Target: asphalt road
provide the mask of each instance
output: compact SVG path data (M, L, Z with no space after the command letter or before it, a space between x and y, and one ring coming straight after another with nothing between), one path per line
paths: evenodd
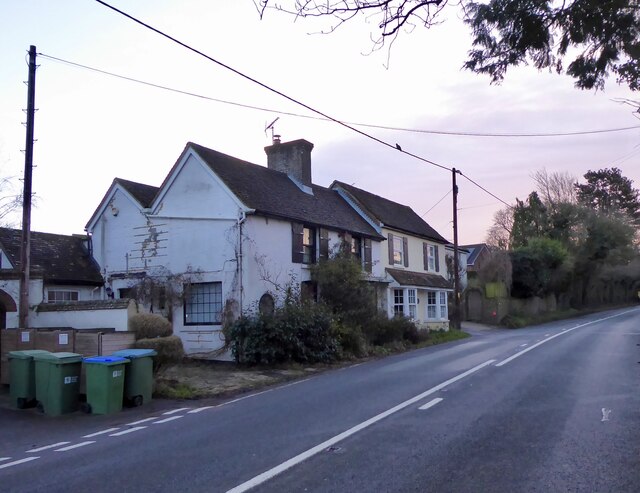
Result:
M43 420L34 415L0 414L0 492L27 491L154 491L359 492L536 492L639 492L640 482L640 308L599 313L587 317L513 331L499 330L482 332L460 342L421 350L318 375L310 379L224 402L193 402L106 417Z

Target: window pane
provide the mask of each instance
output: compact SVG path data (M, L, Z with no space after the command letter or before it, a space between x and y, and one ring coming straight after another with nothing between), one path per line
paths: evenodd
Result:
M435 319L436 317L436 307L434 306L428 306L427 309L427 317L430 319Z
M221 283L204 283L194 284L189 287L189 292L185 304L185 324L215 324L221 322L222 306L222 294Z
M403 241L402 237L398 237L394 236L393 238L394 260L394 264L403 264Z

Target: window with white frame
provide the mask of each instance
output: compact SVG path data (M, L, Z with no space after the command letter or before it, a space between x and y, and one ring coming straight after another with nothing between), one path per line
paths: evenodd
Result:
M393 258L394 264L398 264L402 265L404 261L403 254L404 256L404 242L402 237L393 236Z
M437 302L436 292L432 291L427 291L427 319L437 319L437 305L436 300Z
M394 289L394 303L393 307L394 315L404 315L404 289Z
M63 290L49 290L48 293L47 303L60 303L74 301L78 301L79 291Z
M448 319L447 294L445 291L429 291L427 294L427 318L431 320L444 320Z
M436 271L436 254L435 249L437 248L433 245L427 245L428 261L428 270L431 271Z
M439 304L440 318L443 319L448 319L448 314L447 293L443 291L439 293Z
M222 282L213 282L211 283L196 283L185 287L184 314L184 321L185 325L212 325L221 323L222 315Z
M407 289L407 296L408 316L413 319L416 319L417 311L417 300L416 289Z

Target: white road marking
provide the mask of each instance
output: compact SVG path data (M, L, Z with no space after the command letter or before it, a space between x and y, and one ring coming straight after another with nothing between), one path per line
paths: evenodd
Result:
M163 413L163 415L169 415L176 414L176 413L189 410L190 408L186 407L188 408L182 408L176 409L169 411Z
M248 395L238 398L222 403L215 407L221 407L234 403L260 395L274 391L277 388L272 388L266 390L249 395Z
M421 406L417 409L422 410L426 410L434 406L445 399L441 398L436 398Z
M3 462L11 459L11 457L0 457L0 462Z
M609 421L609 417L611 413L612 409L602 408L602 422L607 421Z
M174 416L157 421L154 421L153 424L160 424L172 421L183 417L185 417L181 415L179 416Z
M497 361L492 359L452 378L371 418L327 440L265 472L227 491L227 493L241 493L261 484L292 467L332 446L362 430L395 413L415 403L457 381L462 379L491 364Z
M111 428L104 430L83 436L83 438L90 438L115 431L119 430L119 428Z
M113 437L117 436L120 436L137 431L147 428L146 426L140 426L132 428L123 431L108 435Z
M209 409L215 408L217 406L206 406L198 408L188 411L188 414L198 413Z
M97 442L93 441L86 441L84 442L80 442L80 443L61 448L55 450L55 452L63 452L74 449L89 445Z
M7 463L0 465L0 469L11 467L17 465L28 462L34 460L41 458L39 457L32 457L34 456Z
M152 417L140 420L126 424L125 426L134 426L143 423L151 421L157 419L157 417L153 416L155 417Z
M495 365L496 367L500 367L510 362L526 353L547 342L554 339L559 336L580 328L597 323L617 317L638 310L636 309L631 309L623 312L600 319L584 323L568 329L562 332L557 333L554 335L540 341L517 353Z
M518 347L525 347L529 344L525 343L523 344L522 344Z
M58 447L68 444L72 442L66 441L64 442L60 442L50 445L41 447L34 449L28 450L24 453L36 453L45 450Z

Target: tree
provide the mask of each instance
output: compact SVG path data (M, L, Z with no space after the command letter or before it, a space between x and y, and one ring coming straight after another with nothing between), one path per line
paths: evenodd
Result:
M5 227L16 227L18 221L14 218L14 214L22 208L22 193L15 193L11 177L2 177L0 180L0 226Z
M602 89L609 72L615 73L618 81L633 90L640 89L640 9L638 0L568 0L561 2L550 0L493 0L483 1L461 0L454 4L461 8L461 16L473 33L472 47L464 67L476 73L488 74L494 83L501 82L508 68L532 62L536 68L565 72L576 80L575 85L582 89ZM449 2L445 0L285 0L273 5L273 0L253 0L262 18L268 7L302 17L327 17L331 19L329 33L361 14L380 29L371 35L375 49L392 43L402 31L409 31L420 25L428 28L440 22L440 14ZM573 57L565 69L564 60Z
M549 230L549 218L547 213L547 209L540 199L537 192L533 191L525 201L516 200L516 205L513 212L513 224L511 236L511 247L514 248L526 246L531 238L546 237Z
M624 177L619 169L614 167L610 169L603 169L596 171L589 171L583 176L588 183L575 185L579 202L587 207L607 214L620 212L626 215L637 224L640 224L640 194L638 190L633 188L633 181Z
M568 283L570 270L568 265L569 261L569 255L567 250L559 241L546 238L531 238L527 246L517 248L511 253L512 269L512 294L517 297L543 296L550 293L558 293L565 289Z
M513 227L513 207L508 206L495 212L493 219L493 224L487 233L486 242L490 246L500 250L508 250L510 247Z

